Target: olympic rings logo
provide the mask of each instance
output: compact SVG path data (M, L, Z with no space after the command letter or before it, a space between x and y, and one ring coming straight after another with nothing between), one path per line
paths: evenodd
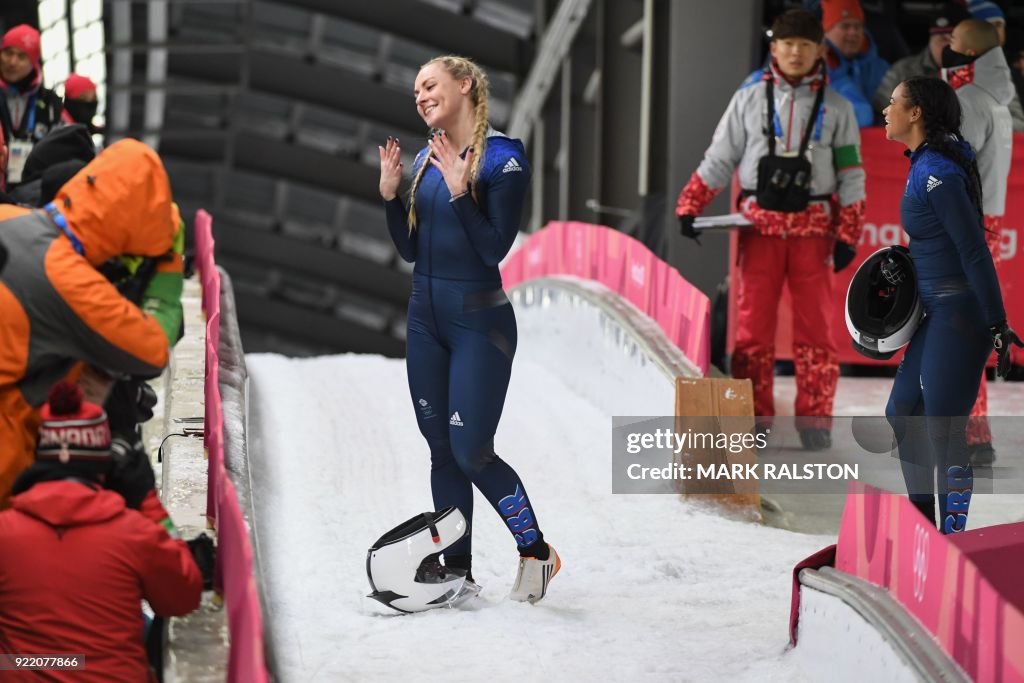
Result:
M918 602L923 602L927 578L929 554L929 535L926 529L920 525L915 525L914 536L912 569L913 573L913 595Z

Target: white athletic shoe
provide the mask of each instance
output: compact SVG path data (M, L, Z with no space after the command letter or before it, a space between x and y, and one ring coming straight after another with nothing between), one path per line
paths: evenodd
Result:
M560 558L553 546L549 545L549 557L546 561L535 558L520 557L517 576L509 598L515 601L536 603L545 597L549 583L561 568Z

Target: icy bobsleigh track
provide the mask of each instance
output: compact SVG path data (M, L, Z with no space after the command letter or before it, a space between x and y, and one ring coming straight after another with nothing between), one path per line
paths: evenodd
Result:
M906 611L885 589L829 567L802 569L798 577L801 585L800 620L800 643L796 650L797 657L807 662L806 670L832 668L854 672L860 680L899 681L944 681L950 683L970 680L919 622Z
M802 680L808 660L785 652L791 567L832 540L723 519L713 510L669 496L611 496L609 439L612 415L669 415L674 401L674 377L699 373L648 317L598 284L561 277L530 280L509 292L518 316L520 344L506 411L496 442L497 450L519 468L544 516L545 531L569 562L547 600L534 608L504 601L513 568L507 535L478 497L474 552L476 575L486 588L474 609L394 618L369 601L363 567L366 545L395 522L429 506L427 451L414 425L401 361L351 356L301 361L255 355L230 373L221 372L227 430L233 429L225 462L249 525L264 621L267 662L278 681L502 679L497 663L509 656L502 633L516 633L540 664L560 671L559 679L650 680ZM884 674L894 679L957 680L940 650L936 652L856 586L831 587L828 572L804 572L807 587L833 597L830 612L808 595L804 606L826 615L839 633L867 619L867 632L882 634L871 648L893 648ZM456 670L448 658L424 659L421 653L449 647L462 651ZM519 677L511 661L507 679ZM742 658L732 649L745 642Z

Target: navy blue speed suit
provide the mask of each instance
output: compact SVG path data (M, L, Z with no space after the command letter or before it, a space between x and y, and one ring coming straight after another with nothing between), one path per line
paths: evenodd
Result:
M984 236L980 214L969 197L966 172L955 162L924 144L910 155L911 165L901 207L901 221L910 238L910 252L916 270L918 291L927 315L910 342L896 376L885 413L895 429L905 479L911 500L925 515L935 519L935 470L938 469L939 529L946 534L965 530L974 481L967 452L965 429L985 365L993 349L989 327L1004 321L1006 317L996 273ZM964 155L974 158L969 145L960 142Z
M472 523L474 484L497 510L513 534L521 554L529 555L542 545L542 535L526 491L516 472L494 453L493 440L503 408L518 340L514 310L504 292L498 265L510 249L518 230L524 198L529 186L530 173L522 142L493 134L487 140L476 184L477 200L467 193L453 200L440 171L431 165L422 176L414 199L418 223L410 235L406 209L398 197L385 203L389 232L402 258L415 263L407 326L407 374L418 425L431 451L431 487L436 510L455 504ZM445 551L446 563L454 556L470 556L471 545L469 536ZM427 157L424 149L414 163L414 174Z

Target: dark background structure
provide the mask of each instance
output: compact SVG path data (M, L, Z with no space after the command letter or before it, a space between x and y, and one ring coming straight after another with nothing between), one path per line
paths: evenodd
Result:
M232 273L245 350L304 355L353 351L398 356L404 354L404 316L412 267L399 260L388 239L379 200L377 147L389 134L401 138L408 169L427 132L415 111L411 89L419 65L437 54L454 53L473 57L488 71L492 85L492 124L506 131L532 71L542 72L550 85L529 128L529 151L535 178L522 228L531 232L550 220L569 219L612 225L641 239L711 297L728 272L728 237L709 234L700 248L677 236L672 211L676 195L698 163L734 88L765 59L764 28L781 9L801 4L792 0L320 0L104 0L108 60L106 104L107 142L126 136L139 137L159 150L168 168L176 198L188 218L200 207L213 213L218 261ZM582 6L582 18L557 63L542 62L542 45L561 6ZM0 13L1 28L36 20L36 1L6 0ZM896 6L909 35L933 3L882 2ZM708 208L709 215L731 210L724 195Z

